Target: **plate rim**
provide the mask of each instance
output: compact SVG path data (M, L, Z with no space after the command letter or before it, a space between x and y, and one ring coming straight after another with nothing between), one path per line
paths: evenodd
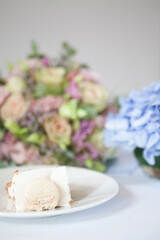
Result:
M81 206L76 207L72 208L60 209L57 211L51 211L33 212L34 211L26 212L5 212L0 211L0 218L21 219L32 219L41 218L54 217L59 216L65 214L70 214L72 213L86 210L100 205L111 200L112 199L118 194L119 190L119 185L117 181L112 177L109 175L105 173L98 172L93 170L75 166L65 166L66 168L67 169L77 169L81 171L91 172L97 173L95 174L100 175L109 179L113 182L114 186L114 193L106 198L100 200L96 200L92 203L88 203ZM31 165L26 165L28 166L13 166L5 168L1 168L0 171L5 171L18 168L17 169L39 168L43 167L47 168L50 168L56 165ZM57 165L58 166L63 166L65 165Z

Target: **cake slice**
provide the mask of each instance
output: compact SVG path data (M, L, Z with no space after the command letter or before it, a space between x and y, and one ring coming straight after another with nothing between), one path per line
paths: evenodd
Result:
M49 168L44 168L22 171L15 171L12 178L11 182L7 183L6 188L9 197L10 197L14 200L16 211L22 212L25 211L37 211L52 210L56 207L63 207L70 206L73 201L71 198L70 189L68 183L68 179L66 169L65 167L47 167Z

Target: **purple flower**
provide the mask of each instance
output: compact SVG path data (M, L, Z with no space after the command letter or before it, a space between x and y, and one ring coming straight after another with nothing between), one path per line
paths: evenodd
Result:
M80 91L79 91L77 83L73 80L71 80L68 86L65 91L65 93L67 93L70 97L78 99L82 98L81 97Z
M75 155L75 159L81 162L83 162L89 158L94 159L95 159L99 156L99 152L98 151L93 145L91 142L85 141L87 137L91 134L95 126L95 122L94 121L90 121L82 120L80 126L80 127L75 133L72 138L72 141L75 146L75 150L76 154ZM83 151L83 154L80 153Z
M83 151L87 152L82 154L77 154L75 155L75 159L81 162L83 162L88 159L90 158L91 159L96 159L99 155L99 151L95 148L91 142L82 142L81 145L77 146L76 150L77 152L77 153L83 150Z
M152 83L148 88L144 88L142 91L132 91L128 98L121 98L120 100L121 106L120 110L118 114L112 114L107 118L106 123L106 129L104 132L104 139L107 146L117 146L121 144L125 147L136 148L136 147L144 149L143 151L143 155L146 161L151 165L155 165L155 157L160 156L160 82Z
M72 140L73 144L79 145L79 144L85 140L87 136L91 134L95 126L95 122L91 120L92 121L82 120L80 124L80 126L78 130L76 131L72 137Z
M45 57L41 59L41 61L43 65L44 66L49 67L51 64L51 62L49 58L47 57Z
M9 131L7 132L6 133L4 137L4 143L9 146L14 144L16 141L16 137Z

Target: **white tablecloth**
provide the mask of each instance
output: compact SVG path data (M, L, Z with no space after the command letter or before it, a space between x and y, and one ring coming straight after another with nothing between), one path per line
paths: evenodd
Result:
M43 240L41 239L50 240L73 240L71 239L80 240L101 240L105 239L112 240L160 240L160 180L154 179L147 177L137 165L135 160L131 154L124 153L120 153L118 161L114 164L113 164L108 173L116 179L120 185L120 192L114 199L100 206L87 210L71 214L56 217L41 219L26 220L4 219L0 219L0 240Z

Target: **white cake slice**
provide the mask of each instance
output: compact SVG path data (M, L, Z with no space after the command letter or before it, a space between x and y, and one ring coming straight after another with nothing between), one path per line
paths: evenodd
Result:
M43 168L24 171L15 171L13 175L12 180L6 187L9 197L14 198L16 211L22 212L25 211L35 211L52 210L56 207L64 207L72 205L73 199L72 201L68 183L68 179L65 167L52 167L47 168Z

